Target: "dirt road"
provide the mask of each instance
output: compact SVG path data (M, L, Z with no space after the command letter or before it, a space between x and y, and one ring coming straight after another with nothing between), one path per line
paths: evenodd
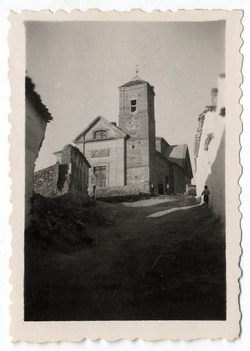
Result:
M158 211L164 211L172 208L196 204L194 198L161 203L155 206L135 207L126 207L120 204L97 203L97 207L111 220L109 225L94 228L91 234L95 239L94 244L87 246L80 251L69 254L53 253L34 249L26 251L26 259L25 320L32 320L140 320L222 320L226 318L225 241L224 226L212 214L210 209L200 206L154 218L148 216Z

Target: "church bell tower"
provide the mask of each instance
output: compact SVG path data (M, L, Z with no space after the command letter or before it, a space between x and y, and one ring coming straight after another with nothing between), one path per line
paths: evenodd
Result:
M119 87L119 128L129 135L131 137L127 140L126 149L126 184L137 186L141 193L150 193L150 184L154 182L155 170L155 127L154 104L154 89L147 81L143 80L137 75L130 81Z

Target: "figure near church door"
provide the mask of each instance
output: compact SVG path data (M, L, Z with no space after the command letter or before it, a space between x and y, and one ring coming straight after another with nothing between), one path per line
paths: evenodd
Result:
M164 194L164 190L162 181L160 181L158 185L158 194L160 195Z

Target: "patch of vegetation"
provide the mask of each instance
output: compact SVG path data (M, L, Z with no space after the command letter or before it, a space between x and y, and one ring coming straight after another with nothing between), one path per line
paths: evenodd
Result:
M87 245L88 246L92 244L94 240L93 234L95 227L102 226L110 223L110 221L106 218L100 209L95 208L95 203L82 200L76 200L71 196L67 195L52 199L44 197L38 194L34 194L32 198L31 225L26 229L25 236L25 244L34 246L43 250L55 252L67 253L78 250Z

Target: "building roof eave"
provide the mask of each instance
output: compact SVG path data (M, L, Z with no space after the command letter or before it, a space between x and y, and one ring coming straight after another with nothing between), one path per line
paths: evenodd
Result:
M46 107L42 101L41 97L35 90L35 85L30 77L26 76L25 79L25 95L27 100L29 100L34 109L35 109L45 122L48 123L53 120L53 118L47 107Z

